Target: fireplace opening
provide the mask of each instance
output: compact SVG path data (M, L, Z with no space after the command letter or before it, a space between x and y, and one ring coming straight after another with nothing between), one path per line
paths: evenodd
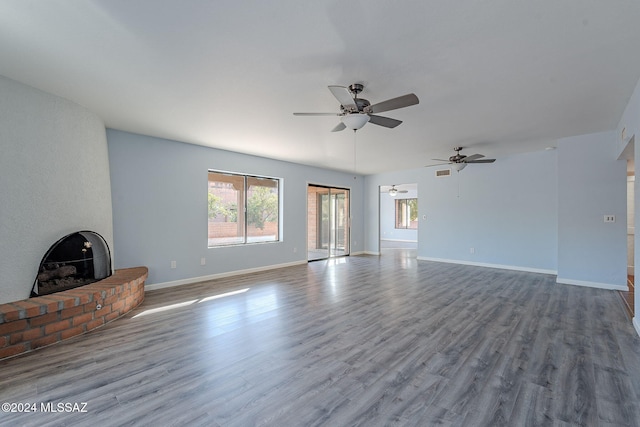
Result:
M101 280L111 275L111 259L108 246L103 237L93 231L79 231L68 235L60 239L47 251L40 264L35 282L31 293L31 297L50 294L70 289Z

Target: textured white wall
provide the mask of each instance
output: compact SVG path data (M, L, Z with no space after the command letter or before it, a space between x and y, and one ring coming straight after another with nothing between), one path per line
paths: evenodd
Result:
M50 246L66 234L81 230L95 231L104 237L109 246L113 249L112 209L107 144L104 124L100 118L77 104L0 76L0 273L0 303L24 299L29 296L41 259Z

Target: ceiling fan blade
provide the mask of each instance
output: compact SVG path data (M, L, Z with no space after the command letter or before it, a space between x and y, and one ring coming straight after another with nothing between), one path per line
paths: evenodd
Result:
M351 94L347 88L342 86L328 86L329 90L331 91L334 96L344 108L350 111L358 111L357 106Z
M346 125L342 122L339 123L339 124L334 127L331 131L332 132L336 132L341 131L345 129L346 129Z
M369 118L370 116L369 122L378 125L389 128L394 128L401 124L403 122L402 121L386 117L374 115L369 114Z
M448 161L442 160L439 161L445 162L446 163L441 163L426 165L424 167L444 166L447 165L451 164L453 163ZM438 160L440 159L432 159L434 160Z
M466 161L466 158L464 162L465 163L491 163L495 162L496 159L484 159L478 160Z
M391 99L369 106L367 111L373 113L378 113L411 106L419 103L419 99L416 95L412 93Z
M293 113L293 115L298 116L338 116L341 114L337 113L304 113L296 112L298 113Z
M408 190L399 190L396 192L401 193L408 193Z
M447 159L446 160L444 159L434 159L436 158L430 160L438 161L442 162L451 163L451 161Z
M465 162L474 161L481 158L485 157L484 155L478 154L472 154L474 155L467 156L464 160Z

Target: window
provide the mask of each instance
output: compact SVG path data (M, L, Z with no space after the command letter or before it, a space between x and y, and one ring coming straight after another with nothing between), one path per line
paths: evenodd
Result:
M415 197L411 199L399 199L395 200L396 219L395 224L396 229L418 229L418 201Z
M212 171L208 172L208 247L216 246L279 241L279 179Z

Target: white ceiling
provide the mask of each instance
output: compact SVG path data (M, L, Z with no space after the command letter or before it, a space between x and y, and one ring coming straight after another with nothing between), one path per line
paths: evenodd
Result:
M101 116L108 127L278 159L353 172L356 143L356 169L365 174L419 167L432 163L431 158L447 158L455 145L469 147L465 152L497 157L519 152L543 149L557 138L614 129L640 76L640 2L636 0L455 0L386 1L382 0L251 1L223 0L0 0L0 74L77 102ZM358 131L329 132L339 122L337 117L293 117L292 112L338 112L339 105L326 86L357 83L366 85L362 96L373 103L412 92L420 98L420 105L380 114L405 121L393 130L370 124Z

